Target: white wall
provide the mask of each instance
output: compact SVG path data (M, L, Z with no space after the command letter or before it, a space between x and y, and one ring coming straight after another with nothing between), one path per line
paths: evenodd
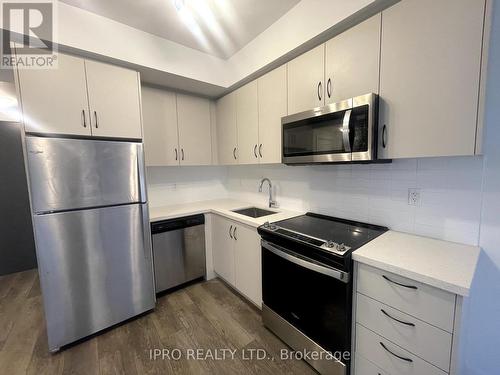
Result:
M226 198L228 195L225 186L227 172L225 167L207 166L202 167L147 167L148 198L150 207L155 207L179 204L213 199Z
M267 188L265 193L258 193L258 183L262 177L269 177L276 187L276 198L283 208L324 213L330 215L388 226L392 229L412 233L463 243L478 244L481 203L481 190L483 161L482 157L458 157L456 158L437 158L396 160L391 164L351 165L341 165L294 167L278 165L256 166L237 166L229 168L227 186L230 197L263 204L267 203ZM421 204L417 206L408 206L408 188L419 188L421 193Z
M486 127L484 141L485 160L483 198L480 232L480 245L483 251L479 260L469 299L466 300L464 308L465 322L461 339L462 346L461 367L461 374L472 375L490 375L500 373L500 103L500 2L494 1L494 14L489 53L485 123Z

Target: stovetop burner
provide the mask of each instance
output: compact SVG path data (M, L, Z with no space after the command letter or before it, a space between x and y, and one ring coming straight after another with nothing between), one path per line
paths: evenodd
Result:
M263 231L277 235L293 241L306 244L337 255L343 256L360 247L388 230L386 227L379 226L332 217L311 213L273 223L266 223L260 227Z

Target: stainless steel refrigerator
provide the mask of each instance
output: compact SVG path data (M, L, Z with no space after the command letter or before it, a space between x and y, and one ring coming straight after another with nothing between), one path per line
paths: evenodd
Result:
M54 138L26 136L26 155L37 257L47 325L49 349L55 351L70 343L154 308L155 299L150 230L144 172L143 150L142 143L98 140Z

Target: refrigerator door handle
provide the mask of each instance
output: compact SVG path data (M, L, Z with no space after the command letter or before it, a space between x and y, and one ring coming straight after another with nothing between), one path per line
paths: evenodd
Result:
M142 203L146 203L147 201L147 193L145 177L145 163L144 158L143 145L141 144L137 144L137 160L138 176L139 190L139 194L140 202Z

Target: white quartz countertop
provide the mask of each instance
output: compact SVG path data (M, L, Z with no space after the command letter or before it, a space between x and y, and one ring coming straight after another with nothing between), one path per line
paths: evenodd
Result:
M376 267L462 296L468 296L480 251L480 247L438 240L394 231L388 231L355 251L352 256L355 261Z
M211 213L215 213L228 218L253 227L257 227L265 223L266 221L273 222L301 215L304 213L285 210L278 208L269 208L255 204L228 199L212 200L189 203L174 205L159 207L149 207L149 214L151 222L197 214ZM249 207L256 207L276 212L277 213L257 218L253 218L232 212L234 210Z

